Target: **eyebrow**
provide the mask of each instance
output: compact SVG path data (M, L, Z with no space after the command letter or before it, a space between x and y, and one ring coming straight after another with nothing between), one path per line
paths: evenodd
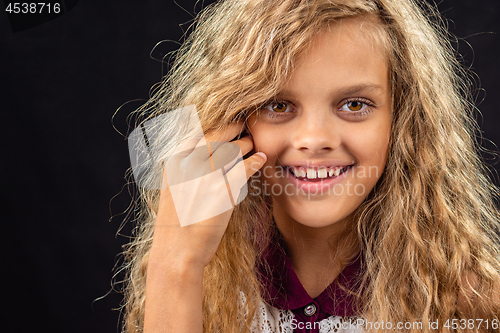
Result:
M363 84L358 84L341 88L334 91L335 95L354 95L364 93L383 93L386 91L382 85L369 83L361 83ZM294 96L293 91L283 90L278 95L289 95Z
M350 95L362 93L382 93L386 90L380 85L376 84L372 84L366 83L368 84L361 84L347 87L339 89L336 93L343 95Z

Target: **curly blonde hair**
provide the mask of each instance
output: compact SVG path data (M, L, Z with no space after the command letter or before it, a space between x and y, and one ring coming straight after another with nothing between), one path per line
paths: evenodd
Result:
M277 94L292 71L295 60L320 30L344 18L358 17L376 17L380 25L379 39L386 46L391 73L393 121L388 161L382 177L374 190L357 211L357 227L366 265L362 281L363 292L359 301L362 316L372 322L423 322L422 328L404 328L406 332L430 332L429 321L472 318L499 319L500 310L492 301L495 285L500 276L498 224L499 213L495 205L498 191L488 178L488 170L479 157L478 130L474 117L467 76L457 60L437 10L423 1L395 0L227 0L205 8L196 20L196 27L178 51L171 70L153 96L138 112L150 117L188 105L196 105L204 131L217 130L236 120L243 119ZM272 228L270 209L263 196L249 194L234 210L227 230L211 263L204 269L204 332L249 332L262 290L255 270ZM128 333L142 332L144 313L147 267L160 191L143 188L140 192L136 227L133 240L126 248L124 269L127 273L124 307L124 331ZM240 309L241 293L245 294L247 309ZM453 331L441 324L437 332Z

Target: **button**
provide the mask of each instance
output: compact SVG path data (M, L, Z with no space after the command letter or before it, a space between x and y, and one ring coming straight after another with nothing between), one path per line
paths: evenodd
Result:
M313 304L308 304L304 309L304 314L309 317L314 315L316 313L317 309L315 305Z

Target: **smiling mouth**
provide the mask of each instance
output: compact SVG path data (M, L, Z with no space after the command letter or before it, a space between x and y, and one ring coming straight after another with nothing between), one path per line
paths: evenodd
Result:
M337 167L310 168L304 167L300 167L284 166L291 176L302 181L316 182L320 182L324 180L334 179L335 178L350 170L354 165L347 165L349 166Z

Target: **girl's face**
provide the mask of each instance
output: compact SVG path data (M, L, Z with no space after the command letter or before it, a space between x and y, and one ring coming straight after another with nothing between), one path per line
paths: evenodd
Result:
M310 227L326 227L344 219L356 210L374 187L381 175L386 163L391 126L391 106L388 62L385 49L372 38L375 23L364 19L354 18L333 24L315 37L310 47L298 58L293 72L280 94L265 107L252 115L248 121L248 127L254 141L256 151L263 151L269 159L259 173L263 190L273 198L274 216Z

